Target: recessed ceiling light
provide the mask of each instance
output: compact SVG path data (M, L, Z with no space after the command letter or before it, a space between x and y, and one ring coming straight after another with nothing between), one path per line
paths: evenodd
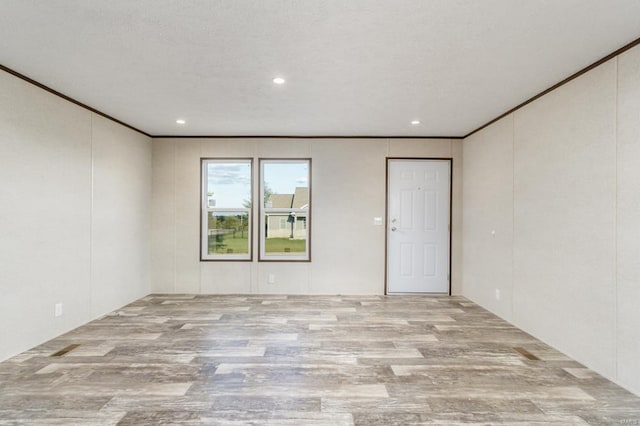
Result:
M186 124L186 121L183 119L177 119L176 122L177 124L182 125Z
M280 85L284 84L285 83L285 79L280 77L277 77L273 79L273 83Z
M415 120L411 121L411 124L414 125L419 125L420 123L420 121L418 120Z

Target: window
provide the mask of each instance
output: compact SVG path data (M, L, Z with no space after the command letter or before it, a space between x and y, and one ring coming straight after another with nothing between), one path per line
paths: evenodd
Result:
M252 260L251 244L252 238L251 216L252 204L252 159L202 159L201 167L202 173L201 227L202 231L201 240L201 260Z
M309 234L311 211L311 188L310 184L311 172L311 159L292 159L284 160L260 159L260 252L259 261L310 261L310 238Z

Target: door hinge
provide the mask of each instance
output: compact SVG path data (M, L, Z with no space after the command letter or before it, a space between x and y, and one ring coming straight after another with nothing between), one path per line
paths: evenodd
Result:
M447 277L447 281L450 281L450 274L448 274Z

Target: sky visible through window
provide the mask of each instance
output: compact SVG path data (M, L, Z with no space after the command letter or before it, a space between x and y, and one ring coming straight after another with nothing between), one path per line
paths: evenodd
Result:
M219 163L209 163L207 167L208 191L207 195L209 200L215 200L215 207L222 208L230 208L243 207L246 200L250 200L251 196L251 167L250 163ZM212 208L214 206L209 203Z
M264 163L264 180L268 187L276 194L295 194L295 187L308 187L308 165L305 161L304 163Z
M249 163L215 163L207 164L208 198L215 200L215 207L222 208L230 208L243 207L251 197L251 167ZM264 175L267 186L276 194L293 194L296 187L308 187L308 162L294 163L284 162L286 163L264 163Z

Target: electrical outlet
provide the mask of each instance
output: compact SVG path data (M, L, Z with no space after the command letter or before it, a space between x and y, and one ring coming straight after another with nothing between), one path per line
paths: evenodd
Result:
M63 307L62 303L56 303L54 306L54 317L58 317L62 316L63 312Z
M501 294L500 289L495 289L495 296L496 300L500 300L501 298Z
M269 274L268 277L267 283L270 284L275 284L275 274Z

